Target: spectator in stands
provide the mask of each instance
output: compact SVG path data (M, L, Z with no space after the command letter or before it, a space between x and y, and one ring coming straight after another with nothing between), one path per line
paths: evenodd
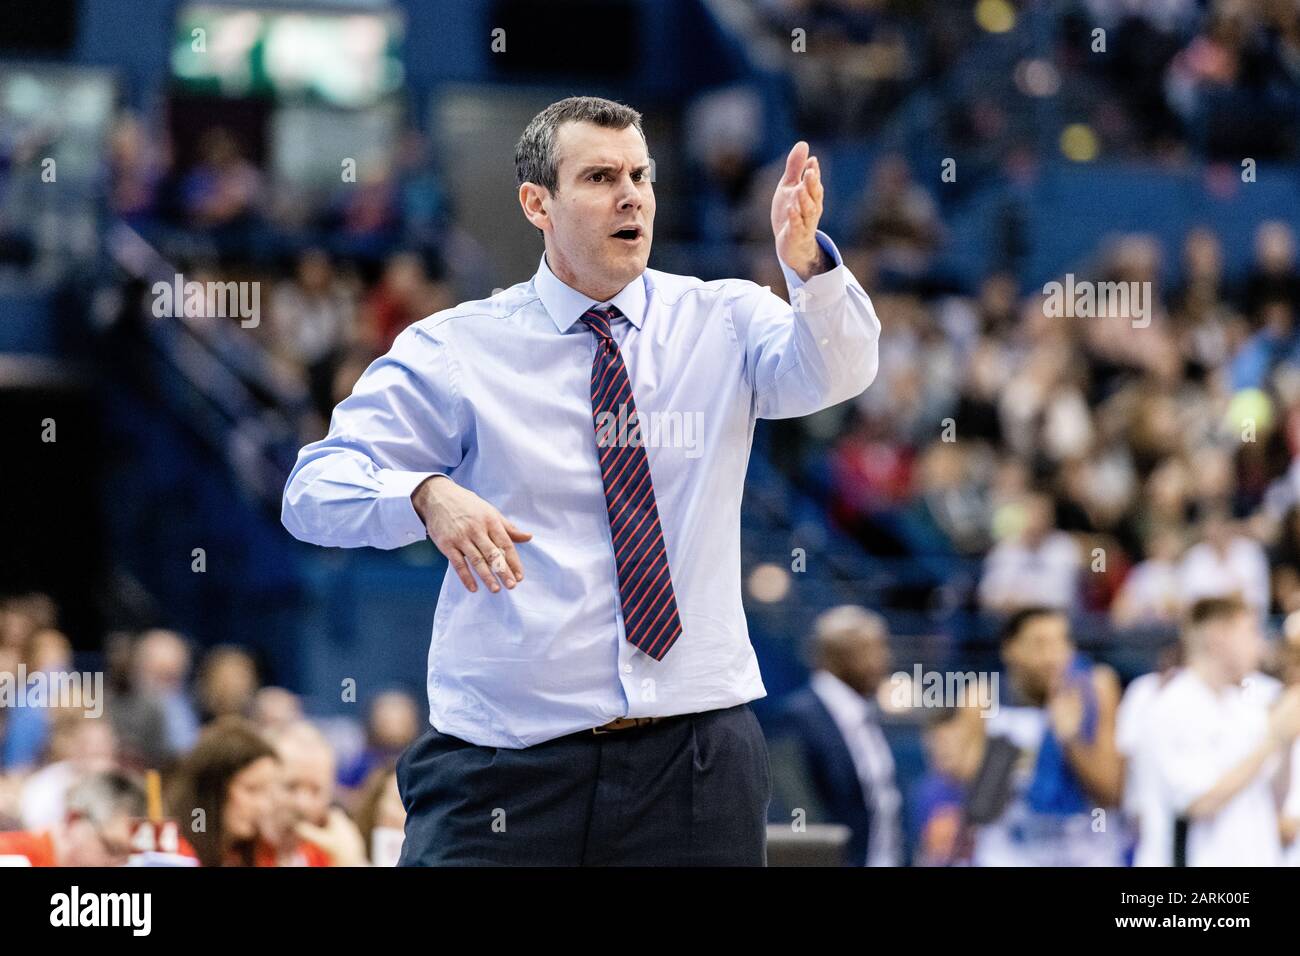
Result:
M1115 738L1115 719L1121 691L1117 676L1108 666L1095 665L1074 648L1067 615L1052 607L1038 606L1021 609L1007 620L1001 635L1002 656L1009 685L1008 698L988 720L987 733L1008 737L1023 753L1026 761L1014 782L1015 795L1009 808L996 823L980 828L973 857L977 865L1117 866L1122 862L1123 842L1120 826L1097 828L1095 811L1117 807L1121 794L1122 768Z
M140 117L126 111L114 126L109 138L107 159L109 183L109 204L114 213L127 223L137 227L152 221L159 211L160 190L168 172L166 153L152 142Z
M1234 390L1266 388L1272 375L1279 366L1284 364L1292 369L1300 367L1300 338L1296 333L1292 300L1278 299L1265 300L1260 306L1257 314L1261 327L1247 340L1233 357L1229 367L1231 383Z
M914 866L947 866L968 860L971 850L963 814L968 791L985 758L986 727L978 709L972 706L937 708L929 712L924 737L927 771L910 795L910 813L916 846Z
M1151 716L1154 703L1180 669L1182 661L1181 645L1176 642L1161 650L1157 669L1134 679L1124 691L1116 716L1116 745L1123 762L1123 792L1122 807L1133 844L1131 863L1136 866L1154 866L1167 865L1172 834L1165 825L1160 785L1151 753Z
M331 866L360 866L366 863L365 843L356 826L341 808L333 804L336 772L334 753L323 735L309 722L301 720L273 732L271 739L279 756L287 799L269 835L283 858L302 854L304 841L323 850Z
M1198 318L1222 306L1226 295L1224 287L1224 268L1222 244L1217 234L1211 229L1204 226L1199 226L1189 231L1184 241L1183 252L1183 272L1181 285L1172 297L1176 311Z
M336 274L329 256L321 249L308 249L298 258L294 279L277 283L271 298L271 321L275 332L276 351L304 373L312 400L318 413L327 420L333 408L333 380L344 350L352 344L356 334L357 307L351 292Z
M261 172L241 155L237 142L229 130L218 127L206 131L201 138L199 148L200 161L183 179L181 189L182 206L187 223L207 229L218 229L244 223L255 217L262 191Z
M1055 530L1052 526L1054 507L1051 497L1042 493L1030 493L994 519L1012 527L987 556L978 591L981 606L987 610L1006 613L1032 605L1045 605L1064 610L1072 609L1078 602L1082 557L1079 546L1069 534Z
M1237 530L1223 506L1213 506L1207 513L1202 525L1200 542L1189 548L1182 560L1179 572L1180 588L1185 608L1201 598L1239 595L1257 614L1267 614L1270 604L1269 567L1263 547L1256 540Z
M186 686L191 666L190 649L185 640L174 631L155 629L144 632L132 645L130 661L130 684L128 692L113 698L108 709L109 715L132 756L150 766L165 767L193 746L198 737L199 721Z
M1161 795L1164 825L1172 835L1167 865L1211 866L1278 865L1282 860L1276 777L1283 762L1281 758L1300 734L1300 687L1292 686L1274 699L1247 681L1261 661L1264 647L1255 610L1236 597L1205 598L1193 605L1183 632L1186 665L1166 686L1150 710L1150 752Z
M3 752L0 756L0 767L11 770L36 766L44 755L50 732L50 707L19 707L13 709L6 725ZM33 632L27 640L22 661L29 676L39 673L54 675L69 672L72 667L72 655L70 642L62 632L49 628L43 628Z
M704 92L688 106L684 126L687 133L687 152L696 174L691 177L696 194L691 204L700 240L713 242L733 242L746 237L746 200L756 183L763 109L762 100L756 91L744 86Z
M362 836L370 863L375 866L396 866L402 846L406 814L401 798L395 771L390 768L377 768L361 787L356 816L357 826Z
M1288 615L1300 609L1300 505L1292 505L1285 515L1278 538L1269 550L1267 560L1272 573L1273 604L1281 612Z
M31 831L53 826L66 812L65 797L70 787L89 776L117 769L117 738L107 717L91 717L78 710L62 709L53 712L48 762L24 779L21 792L20 809L22 826Z
M44 831L0 833L0 866L7 857L16 857L32 866L53 867L100 867L125 865L131 853L131 822L145 815L145 797L143 789L134 779L115 770L91 775L74 784L66 795L65 814L56 826Z
M212 720L228 715L248 716L259 682L255 665L250 655L240 648L228 645L212 648L204 658L198 677L198 697L202 714L205 720Z
M1250 317L1260 316L1270 303L1281 302L1294 306L1300 299L1300 276L1296 263L1296 239L1292 226L1282 221L1272 220L1260 224L1256 230L1254 248L1255 259L1244 289L1242 306Z
M926 273L944 234L937 207L929 192L914 181L904 158L898 155L888 155L879 161L873 171L870 183L864 191L855 237L856 241L876 251L883 271L911 281Z
M796 744L799 765L815 803L809 810L809 822L831 822L849 826L852 832L846 853L852 866L901 866L900 798L895 781L895 763L880 724L880 710L874 698L890 667L889 632L883 617L859 606L841 606L822 613L813 624L811 651L813 672L808 687L791 695L785 703L777 732Z
M1290 777L1282 813L1280 833L1284 849L1284 862L1289 866L1300 866L1300 736L1291 744L1290 761ZM1283 632L1283 678L1285 685L1290 688L1300 687L1300 615L1293 612L1285 620Z
M285 728L302 720L303 716L302 701L297 695L281 687L264 687L257 691L253 700L251 719L259 731L270 739Z
M202 866L279 866L277 850L262 836L277 810L277 789L281 784L281 772L275 751L245 719L226 715L208 726L180 768L171 810Z
M395 765L404 750L413 742L420 732L420 720L416 705L410 695L399 691L388 691L378 695L371 704L367 725L367 747L356 759L340 771L339 781L342 786L352 788L359 787L376 768Z
M1158 526L1148 530L1146 537L1146 558L1129 571L1111 607L1111 621L1120 628L1142 625L1177 623L1182 613L1183 605L1179 561L1182 551L1182 532L1176 526Z
M365 301L361 321L374 353L378 355L388 351L399 333L412 323L433 313L451 306L450 290L445 282L430 278L426 265L417 253L404 252L391 257L386 264L382 279Z

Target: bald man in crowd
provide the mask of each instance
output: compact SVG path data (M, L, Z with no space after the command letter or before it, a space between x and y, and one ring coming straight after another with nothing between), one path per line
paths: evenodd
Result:
M901 863L899 816L901 801L895 782L894 762L879 721L876 694L890 667L889 630L882 616L864 608L848 605L827 610L814 621L809 658L813 671L807 687L789 696L773 735L794 747L795 772L810 790L798 798L774 800L773 820L789 823L790 799L806 804L807 822L839 823L849 827L852 835L846 850L846 863L856 866L895 866Z
M324 850L334 866L366 866L365 842L355 824L341 808L334 805L336 770L336 758L332 748L322 733L311 723L301 720L271 731L268 735L280 758L282 775L277 814L268 834L284 853L292 856L300 842L305 840Z

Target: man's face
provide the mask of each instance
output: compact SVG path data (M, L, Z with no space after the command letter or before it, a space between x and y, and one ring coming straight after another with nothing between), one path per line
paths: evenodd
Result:
M864 695L874 694L876 690L889 671L891 656L887 636L883 631L873 628L862 628L854 637L852 646L853 652L848 662L851 678L848 683Z
M1004 649L1004 657L1013 679L1030 700L1043 701L1059 683L1068 669L1074 650L1069 634L1068 618L1060 614L1046 614L1034 617L1024 623L1018 635L1008 642Z
M1231 680L1238 683L1259 667L1265 650L1265 645L1255 615L1251 613L1242 613L1218 623L1211 632L1210 639Z
M557 191L553 194L534 186L544 215L533 217L534 224L545 231L548 264L559 279L595 298L608 299L641 274L647 266L652 241L655 204L646 143L633 126L618 130L570 120L557 129ZM614 235L627 226L637 229L632 239Z
M129 817L124 814L117 814L106 826L98 827L86 817L69 818L65 826L65 856L59 865L74 867L112 867L125 865L131 853L131 830Z
M935 771L956 779L966 779L973 769L972 760L985 729L983 720L977 717L972 719L970 712L960 712L949 719L930 728L924 738L926 748Z
M300 746L282 754L289 795L292 802L296 818L318 826L326 825L333 793L334 761L331 753L323 748Z

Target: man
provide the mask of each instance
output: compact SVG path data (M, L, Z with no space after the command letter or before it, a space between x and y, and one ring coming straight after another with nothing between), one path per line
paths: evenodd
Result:
M494 296L435 314L404 331L336 410L326 438L303 449L286 488L282 521L296 537L322 545L394 548L429 537L449 560L434 621L428 676L431 728L404 753L398 772L408 816L404 864L763 864L769 782L765 739L747 703L765 694L741 604L739 539L741 493L755 418L803 416L861 393L875 376L880 326L869 299L818 225L824 200L818 165L802 141L792 148L770 207L776 248L795 309L767 289L743 280L702 281L646 268L656 214L649 155L636 110L599 98L575 97L552 104L530 121L515 151L519 203L546 246L535 276Z
M1150 719L1153 706L1180 668L1181 656L1180 645L1176 644L1160 652L1157 670L1136 677L1124 691L1116 714L1116 744L1121 756L1123 771L1122 808L1134 837L1133 866L1166 866L1170 857L1169 844L1172 834L1165 818L1160 782L1154 771L1151 749Z
M1300 866L1300 736L1292 743L1289 758L1290 765L1287 793L1282 812L1281 836L1284 847L1284 863L1290 866ZM1300 686L1300 610L1287 615L1283 626L1282 671L1285 684L1292 687Z
M929 769L913 788L910 801L911 829L915 836L915 866L957 866L980 862L974 858L985 826L1004 833L1007 814L1017 812L1013 802L1020 749L1009 738L989 732L990 711L969 701L954 706L931 709L927 715L923 740ZM987 853L989 844L986 840L982 848Z
M129 691L113 700L108 710L120 739L128 743L132 756L149 766L166 766L193 747L199 732L199 721L186 686L191 664L191 651L182 636L170 630L152 629L139 636L131 652L131 682Z
M1006 737L1020 749L1023 758L1012 781L1014 797L1001 819L978 830L973 861L979 866L1118 866L1123 860L1122 830L1117 819L1108 822L1122 795L1122 761L1116 745L1115 726L1121 685L1112 669L1091 663L1078 653L1071 638L1068 617L1059 609L1034 605L1012 615L1002 629L1001 650L1012 698L988 719L987 734Z
M22 784L19 804L21 825L26 830L45 830L53 827L65 817L67 809L65 801L70 788L77 782L95 774L115 769L119 765L119 740L109 719L91 717L81 711L57 709L52 712L49 762L25 778Z
M978 589L979 602L987 610L1009 614L1024 607L1042 605L1069 611L1077 604L1082 564L1080 548L1072 535L1055 529L1053 499L1046 493L1030 493L1022 501L1023 525L1015 536L999 542L987 555Z
M101 867L125 865L131 853L131 820L145 816L146 806L144 790L133 778L116 771L107 771L86 777L71 787L66 796L64 816L57 826L45 831L0 833L0 866L9 865L47 867Z
M811 801L792 796L779 802L790 804L789 811L810 802L808 822L831 822L850 826L851 836L847 849L848 862L856 866L895 866L900 864L900 796L896 787L894 761L880 725L875 695L890 666L889 634L885 621L877 614L857 606L841 606L822 613L814 623L812 647L813 672L808 687L790 696L781 719L784 740L773 749L793 742L797 755L791 762L789 776L807 782L811 790Z
M1204 598L1193 605L1183 633L1185 666L1160 694L1150 710L1150 753L1172 836L1166 865L1209 866L1280 865L1282 857L1279 812L1283 755L1300 733L1300 687L1293 686L1279 693L1252 677L1265 652L1256 614L1241 598Z
M305 720L297 720L266 734L280 759L281 777L276 812L263 833L275 846L284 865L317 865L317 848L323 851L329 866L362 866L366 864L364 841L357 827L342 809L334 804L336 760L332 747L317 728Z

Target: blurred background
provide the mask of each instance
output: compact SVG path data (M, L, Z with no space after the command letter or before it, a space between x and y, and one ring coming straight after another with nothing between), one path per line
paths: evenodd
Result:
M862 691L883 696L876 721L889 749L868 775L897 794L897 862L928 862L936 779L950 779L923 721L883 700L892 670L1004 670L997 628L1017 606L1045 604L1066 610L1075 647L1125 682L1158 669L1190 600L1240 592L1275 639L1266 667L1283 677L1282 621L1300 606L1300 343L1295 225L1300 222L1300 6L1293 0L447 0L228 2L42 0L8 16L0 41L0 412L6 448L0 475L0 669L105 671L110 729L0 709L0 827L33 829L58 817L58 789L90 768L178 768L213 719L236 714L272 730L311 721L329 747L331 801L356 816L426 719L424 662L443 561L429 542L395 552L322 550L295 542L279 525L280 494L298 448L324 434L332 407L410 321L530 277L540 245L517 208L511 150L528 119L551 101L577 93L617 98L643 112L659 205L652 268L707 278L746 277L786 295L766 218L783 158L795 139L809 139L827 184L824 226L873 300L884 327L879 378L863 397L805 419L759 423L745 498L743 548L749 623L769 695L754 708L770 726L810 679L809 637L818 613L845 604L868 608L890 661ZM1150 282L1153 318L1046 319L1042 286L1069 272L1081 279ZM151 285L185 279L258 283L261 321L153 314ZM800 774L773 751L779 776Z

